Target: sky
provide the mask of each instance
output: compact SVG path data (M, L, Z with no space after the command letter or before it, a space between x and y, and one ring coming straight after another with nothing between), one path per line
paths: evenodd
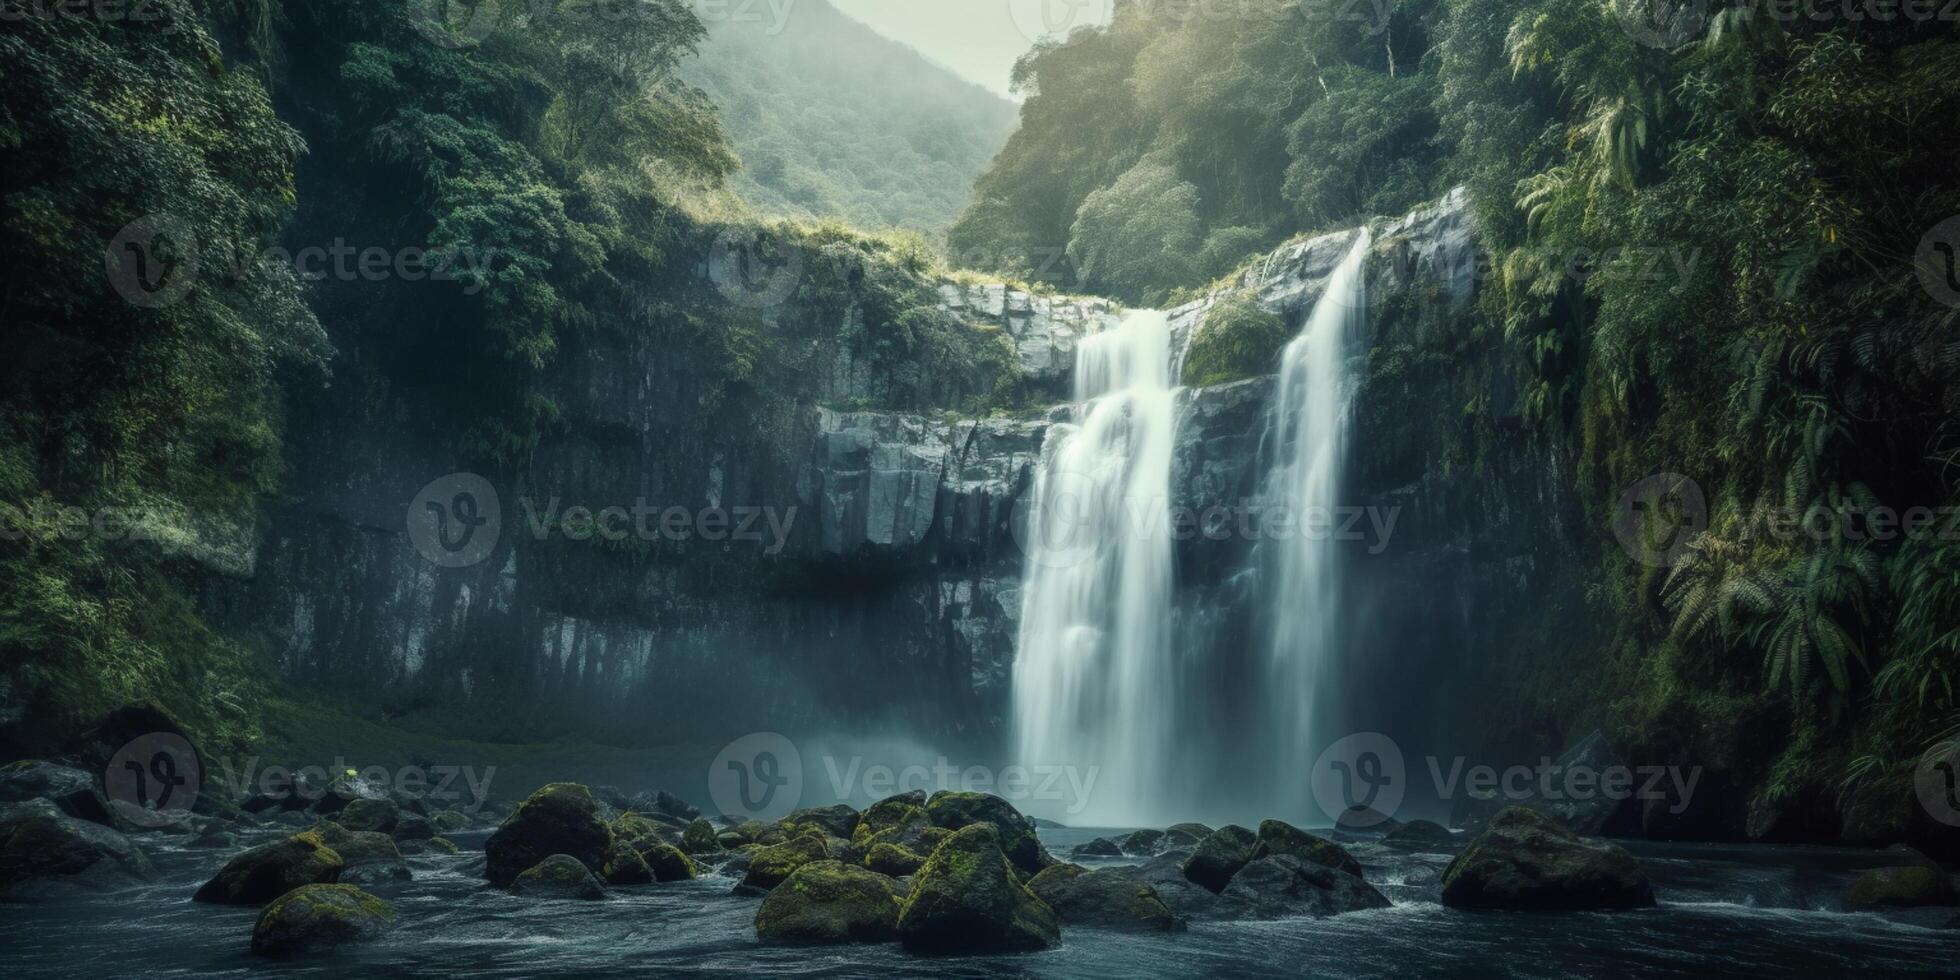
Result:
M1074 26L1103 22L1108 17L1111 0L830 0L841 10L887 37L909 45L967 79L1009 97L1008 80L1014 62L1045 32L1065 34Z

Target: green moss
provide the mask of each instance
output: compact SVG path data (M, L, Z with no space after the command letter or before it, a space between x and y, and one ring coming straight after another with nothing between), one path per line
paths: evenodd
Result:
M1276 369L1279 353L1291 339L1284 320L1261 305L1254 290L1242 290L1229 295L1210 310L1191 342L1184 366L1183 383L1190 386L1211 386L1272 373Z
M758 937L767 940L813 942L881 942L896 938L900 905L886 876L839 862L825 860L800 865L765 898L756 913L755 926Z

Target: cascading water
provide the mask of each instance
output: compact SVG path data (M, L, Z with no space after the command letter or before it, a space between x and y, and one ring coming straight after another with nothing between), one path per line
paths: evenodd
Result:
M1014 675L1014 735L1018 758L1024 765L1074 765L1083 779L1093 766L1095 783L1086 800L1072 801L1070 819L1104 826L1141 825L1160 819L1169 803L1176 688L1169 639L1172 582L1169 485L1175 419L1168 321L1161 311L1136 311L1110 331L1086 338L1078 348L1074 379L1075 423L1053 427L1044 446L1028 515L1022 612Z
M1266 692L1265 725L1276 754L1273 771L1289 775L1276 783L1282 789L1272 804L1289 813L1307 813L1307 775L1316 755L1339 725L1340 579L1336 539L1327 529L1340 527L1339 501L1352 386L1349 353L1365 325L1366 289L1365 260L1372 238L1365 227L1331 276L1305 327L1283 352L1268 428L1273 462L1266 487L1266 505L1285 510L1296 533L1270 543L1265 566L1269 575L1269 643L1260 690Z

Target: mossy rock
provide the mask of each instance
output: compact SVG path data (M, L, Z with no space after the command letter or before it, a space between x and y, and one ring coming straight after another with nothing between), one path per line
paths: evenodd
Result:
M1358 877L1362 877L1362 868L1358 860L1340 845L1278 820L1267 820L1260 823L1256 837L1262 849L1257 856L1288 855L1336 869Z
M400 808L394 801L385 799L356 799L349 802L334 815L333 820L350 831L365 832L392 833L396 827L401 816Z
M1135 831L1121 839L1118 843L1123 855L1137 857L1151 857L1158 853L1163 846L1166 836L1165 832L1152 829L1144 829Z
M652 871L639 851L623 840L616 839L609 850L601 873L607 885L639 885L652 883L655 879Z
M1220 910L1229 910L1233 917L1272 919L1308 916L1325 917L1358 910L1390 907L1390 900L1356 874L1290 854L1264 855L1241 868L1222 892Z
M452 841L445 837L438 836L430 839L425 845L429 850L449 856L456 856L461 854L461 849Z
M1419 850L1441 848L1452 848L1456 842L1455 835L1445 827L1432 821L1417 819L1398 827L1384 836L1381 843L1408 850Z
M41 799L0 807L0 895L49 886L118 887L153 877L155 870L146 854L124 835L108 827L69 816L48 800Z
M404 811L399 816L391 835L399 842L425 841L437 835L437 829L430 819L414 813Z
M778 941L835 943L856 942L881 942L896 939L900 906L889 877L836 861L818 861L802 865L764 898L754 921L759 939Z
M195 901L223 904L262 905L285 893L307 885L337 883L345 865L344 859L317 834L306 832L251 848L235 856L193 895Z
M428 818L439 833L445 833L470 827L474 821L466 814L454 809L444 809L433 814Z
M993 953L1035 951L1059 944L1059 927L1054 911L1019 882L1012 864L1000 847L1000 832L989 822L974 822L962 828L940 845L913 879L912 887L899 916L900 939L907 949L929 953Z
M1260 855L1261 843L1253 832L1237 825L1227 825L1209 834L1200 841L1184 864L1182 870L1187 879L1215 893L1222 891L1238 871Z
M386 902L354 886L342 884L314 884L300 887L275 898L262 910L254 926L250 948L257 954L271 956L291 955L319 948L374 939L394 927L396 911Z
M699 868L686 853L673 845L659 844L642 853L655 881L668 882L691 880L699 876Z
M486 842L486 876L493 885L508 885L521 873L553 855L566 854L593 870L602 869L613 841L613 832L598 816L598 804L585 786L560 782L542 787L525 800Z
M1960 895L1956 895L1951 876L1942 869L1923 865L1871 869L1863 872L1846 890L1842 903L1847 911L1861 911L1879 908L1953 905L1960 901Z
M712 854L724 849L712 825L706 819L697 818L688 825L682 836L681 846L688 854Z
M0 767L0 804L25 803L35 799L46 799L69 817L104 825L113 825L108 800L98 788L95 776L87 771L42 760L20 760Z
M550 856L533 867L516 876L510 887L511 894L544 899L595 900L605 899L607 893L604 885L581 860L570 855L559 854Z
M774 888L788 878L795 869L805 864L829 859L827 842L823 838L812 835L761 848L752 853L747 871L741 884L749 888L766 890Z
M769 825L757 820L748 820L739 824L730 831L741 836L746 843L762 843L760 837L769 829Z
M1003 852L1014 865L1027 875L1033 875L1054 862L1039 840L1034 825L1007 801L992 794L957 791L941 791L928 800L926 811L934 826L956 831L977 823L984 823L994 827L999 836Z
M746 837L733 831L725 831L716 835L717 842L722 849L733 851L741 848L749 843Z
M1450 907L1477 909L1591 910L1645 907L1656 905L1650 881L1638 862L1623 848L1602 840L1581 837L1560 822L1521 805L1502 809L1443 873L1442 903Z
M1234 293L1216 305L1208 312L1191 340L1184 364L1182 383L1191 387L1207 387L1272 373L1278 362L1280 352L1292 338L1284 319L1268 310L1260 303L1256 289L1245 289Z
M875 803L864 811L849 836L855 841L864 842L876 835L912 824L926 822L925 812L926 794L921 789L885 798Z
M864 865L872 871L895 878L904 877L914 874L924 865L926 858L910 850L891 843L881 843L872 847L864 861Z
M395 841L385 833L352 831L332 820L321 820L308 830L307 834L317 837L341 857L344 865L336 882L363 885L409 880L412 876Z
M840 803L828 806L805 808L793 812L784 819L783 824L802 827L815 826L826 836L850 838L861 819L859 811L845 804Z
M1165 932L1177 928L1178 922L1154 888L1130 875L1111 869L1090 870L1074 864L1056 864L1042 871L1027 883L1028 890L1050 906L1060 923L1124 931L1145 932Z

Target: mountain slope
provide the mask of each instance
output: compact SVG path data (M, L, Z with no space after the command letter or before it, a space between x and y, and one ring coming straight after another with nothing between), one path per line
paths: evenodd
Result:
M1016 122L1016 106L981 87L965 81L906 46L886 39L823 0L808 0L795 6L779 31L766 20L715 23L696 60L683 71L686 80L704 89L720 107L724 125L745 165L732 183L759 213L807 218L837 217L862 226L911 228L932 233L942 232L965 206L974 180L1005 142Z

